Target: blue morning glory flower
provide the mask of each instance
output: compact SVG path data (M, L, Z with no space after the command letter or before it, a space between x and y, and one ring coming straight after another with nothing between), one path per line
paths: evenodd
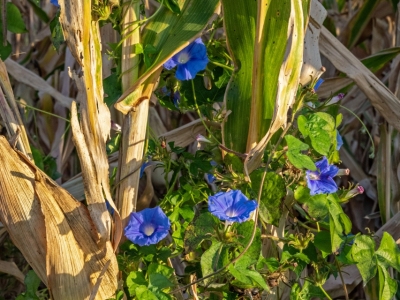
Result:
M216 216L221 220L241 223L249 219L251 212L255 210L257 206L257 202L253 200L249 201L247 197L239 190L231 190L227 192L220 192L212 196L209 196L209 206L208 208L211 213Z
M59 5L58 0L50 0L51 4L55 5L55 6L59 7Z
M147 208L139 212L135 212L131 213L128 225L125 228L125 235L131 242L140 246L146 246L157 243L166 237L170 228L170 222L168 218L159 206L154 208Z
M212 184L216 179L216 178L213 174L207 173L206 175L206 179L208 184Z
M140 178L141 178L143 177L145 168L150 165L150 162L148 161L144 163L143 163L140 169Z
M114 209L110 204L108 200L105 200L106 206L107 209L110 214L113 215L114 213Z
M319 80L318 78L318 80L314 86L314 91L316 91L321 85L324 81L324 80L320 78Z
M317 171L312 171L310 170L306 171L307 185L310 190L310 195L323 194L328 194L336 192L338 188L333 178L333 177L337 175L339 168L334 165L329 165L327 158L323 156L323 159L315 163L316 167L317 167Z
M336 132L337 133L336 136L337 145L336 150L340 150L340 149L343 144L343 140L337 129Z
M187 47L175 55L164 64L164 68L170 70L176 66L177 66L177 70L175 75L177 79L182 80L189 80L194 78L198 72L204 70L206 67L208 62L207 51L206 47L200 38L198 38Z

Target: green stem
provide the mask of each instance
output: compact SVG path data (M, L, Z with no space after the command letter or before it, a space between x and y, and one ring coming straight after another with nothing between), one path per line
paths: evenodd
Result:
M234 68L218 62L216 61L210 60L211 63L215 65L226 69L230 71L234 71Z
M120 42L118 43L117 48L121 46L124 40L131 36L134 32L134 31L139 29L141 25L145 24L147 22L156 16L160 11L163 6L163 0L162 0L159 7L155 13L149 17L143 20L132 22L122 29L121 30L121 35L123 35ZM126 35L124 35L126 31L135 25L139 25L131 31L131 32Z
M332 300L332 299L323 288L322 285L318 284L320 285L318 285L324 294L328 299L328 300Z
M358 119L358 120L362 125L368 135L371 142L372 148L372 154L369 156L371 157L371 155L375 155L375 150L374 141L370 133L362 120L353 112L349 109L344 106L340 105L338 105L342 108L346 110L350 113L356 118Z
M258 221L259 210L259 206L261 198L262 190L265 180L268 169L269 164L271 161L273 153L276 149L282 140L288 129L291 127L292 123L288 123L287 127L285 129L282 133L278 141L275 145L272 151L265 168L263 174L258 195L257 200L258 205L255 211L255 215L254 224L251 236L246 246L240 254L226 265L217 270L213 273L194 281L189 284L182 286L177 289L172 291L171 293L175 293L177 291L186 289L192 285L196 284L216 275L227 269L231 265L237 262L240 258L244 256L249 249L253 242L255 237ZM328 298L331 300L333 299ZM194 84L193 87L194 89Z
M199 107L197 103L197 101L194 84L194 80L191 80L193 96L195 107L201 121L203 125L206 129L206 130L211 136L218 144L221 144L215 136L214 136L209 128L205 122L200 111Z
M348 300L349 300L349 298L347 288L343 278L342 273L340 269L340 268L336 255L335 258L335 263L338 270L339 275L342 283L343 289L345 293L345 299Z
M21 101L17 100L14 100L21 105L33 110L41 112L41 113L49 115L63 120L67 122L69 122L71 121L67 119L59 116L55 114L39 109L29 105Z

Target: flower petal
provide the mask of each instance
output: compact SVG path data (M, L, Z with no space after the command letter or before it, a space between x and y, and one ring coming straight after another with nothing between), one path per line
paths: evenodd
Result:
M257 202L253 200L249 201L245 195L239 190L232 190L225 193L221 192L209 197L209 210L213 215L217 216L220 220L236 222L242 222L246 221L249 217L251 212L254 211L257 206ZM234 212L233 217L231 214L227 215L227 211Z
M174 55L171 59L170 59L163 65L165 69L170 70L176 66L177 64L177 62Z
M323 173L325 169L329 167L329 164L327 158L324 156L321 160L316 162L315 164L318 169L319 169L321 173Z
M336 176L339 170L339 168L337 166L333 165L329 165L329 167L325 169L323 173L322 174L321 178L331 177L332 178Z
M340 150L340 148L341 148L343 144L343 140L337 129L336 132L337 133L336 136L337 145L336 150Z
M308 182L308 186L310 189L310 195L325 194L335 193L338 189L338 188L335 182L332 178L325 178L327 179L319 180L313 180Z
M314 90L316 91L321 85L324 81L324 80L320 78L319 80L318 78L318 80L314 86Z
M154 208L147 208L139 212L133 212L130 217L128 225L125 228L125 236L132 242L141 246L155 244L167 236L170 226L170 222L168 218L161 209L159 206ZM141 231L143 223L151 223L155 229L153 233L149 237Z

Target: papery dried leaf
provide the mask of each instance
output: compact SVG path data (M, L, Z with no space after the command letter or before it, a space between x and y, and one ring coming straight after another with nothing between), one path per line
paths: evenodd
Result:
M98 22L92 21L91 8L91 1L74 0L68 1L60 0L59 3L61 8L60 21L66 41L73 55L82 68L82 76L78 76L74 71L69 73L74 79L78 88L79 95L81 123L78 122L76 108L73 104L71 111L73 110L71 124L75 143L82 166L85 186L85 193L88 207L102 242L109 241L111 233L111 218L106 208L105 199L115 209L115 226L113 234L115 248L118 244L122 233L122 229L118 211L111 196L108 172L108 164L105 145L110 133L111 122L110 113L103 100L104 94L103 90L101 66L102 66L101 43Z
M134 105L127 105L123 102L118 103L114 106L125 114L122 129L122 137L117 178L118 183L116 203L120 212L124 228L127 224L129 215L133 212L137 210L137 200L139 193L140 168L142 164L148 117L150 95L145 95L143 90L145 85L141 85L139 88L131 92L129 98L141 99ZM121 64L122 76L121 80L122 84L122 90L125 91L129 88L130 84L138 79L139 72L140 56L131 50L141 41L141 34L139 28L133 28L129 29L131 25L140 19L140 2L132 3L128 0L123 1L123 2L123 18L121 24L123 34L122 51L122 60ZM153 88L153 84L150 83L151 87L150 94L152 93ZM121 111L119 106L123 107Z
M113 295L117 287L117 275L118 269L115 256L110 241L100 246L96 229L85 206L77 201L66 191L60 187L45 174L36 167L22 154L13 150L6 139L0 135L0 162L2 166L0 173L0 219L9 233L12 240L41 279L47 286L53 299L71 300L82 299L88 299L93 291L101 272L106 272L102 278L96 299L107 299Z
M319 45L318 47L319 37L320 33L323 22L326 18L327 12L319 1L311 1L311 5L310 14L312 17L309 21L305 37L304 57L303 58L304 63L301 71L300 84L304 85L310 82L314 78L322 73L321 67L322 68L321 58L319 52Z
M69 108L73 100L73 99L65 96L58 91L49 84L43 79L31 71L22 66L16 62L9 58L5 62L6 67L8 72L18 81L23 83L41 92L47 93L52 96L55 100L60 102L63 106Z
M340 90L353 83L353 80L349 78L341 77L336 77L332 78L324 79L325 81L324 82L318 90L317 93L319 98L325 99L335 95L334 93Z
M15 263L10 261L6 261L0 260L0 273L5 273L14 276L16 279L22 283L24 283L24 281L25 275L20 271L18 267Z
M0 58L0 113L8 132L10 136L16 135L19 131L19 135L17 143L17 148L31 158L32 156L28 139L23 122L22 121L18 107L15 101L14 95L8 75L6 67L2 60Z
M321 53L329 59L337 69L347 74L349 78L353 79L358 86L370 100L372 104L386 120L397 129L400 130L400 102L394 94L370 71L339 41L324 27L321 32L320 45Z

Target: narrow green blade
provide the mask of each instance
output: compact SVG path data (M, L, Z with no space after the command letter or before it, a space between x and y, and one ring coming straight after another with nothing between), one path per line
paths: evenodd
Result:
M253 58L255 38L255 32L257 12L257 2L245 0L222 0L222 5L224 17L224 22L229 52L234 62L235 68L225 94L225 104L227 111L231 111L226 121L223 125L223 130L224 142L227 147L243 153L246 149L247 138L250 121L250 115L252 88Z

